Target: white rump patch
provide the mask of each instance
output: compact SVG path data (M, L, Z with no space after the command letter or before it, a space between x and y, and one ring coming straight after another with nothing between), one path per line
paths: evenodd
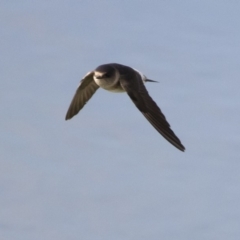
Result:
M146 82L147 77L142 73L136 69L134 68L133 68L135 71L139 73L141 77L143 82Z

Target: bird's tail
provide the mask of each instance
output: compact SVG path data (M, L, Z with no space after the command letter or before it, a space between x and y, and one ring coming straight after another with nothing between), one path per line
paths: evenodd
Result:
M158 83L158 81L147 79L146 78L145 82L154 82Z

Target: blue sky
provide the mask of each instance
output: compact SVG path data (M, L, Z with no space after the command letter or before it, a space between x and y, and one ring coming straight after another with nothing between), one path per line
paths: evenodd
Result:
M0 238L11 240L54 239L159 239L238 239L240 219L239 137L240 107L239 95L240 81L239 59L240 53L239 11L240 3L235 1L102 1L1 1L0 6L0 50L1 54L0 67L1 72L0 105L1 116L0 129ZM86 73L102 63L115 62L129 65L141 71L151 79L158 80L158 84L147 83L147 90L160 107L186 148L186 153L178 151L157 133L136 108L126 94L113 94L100 89L77 116L66 122L64 117L79 81Z

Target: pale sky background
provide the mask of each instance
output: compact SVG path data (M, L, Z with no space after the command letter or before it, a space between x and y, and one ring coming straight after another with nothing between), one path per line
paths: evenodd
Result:
M101 1L55 1L11 1L1 0L0 5L0 70L1 74L0 101L0 240L7 240L96 240L157 240L161 239L174 240L238 240L240 235L240 65L240 2L232 0L170 1L105 0ZM66 122L64 117L80 79L89 71L101 64L115 62L129 65L141 71L150 79L159 80L158 84L148 83L147 88L166 116L174 131L186 147L186 153L180 152L159 135L135 107L126 94L114 94L100 89L77 116Z

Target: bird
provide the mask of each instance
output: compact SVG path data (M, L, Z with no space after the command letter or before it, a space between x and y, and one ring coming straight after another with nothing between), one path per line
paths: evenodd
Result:
M184 151L185 148L179 139L172 130L165 116L161 110L149 94L144 84L144 83L149 82L158 82L153 80L149 79L143 74L139 71L135 69L128 66L116 63L107 63L99 66L94 70L87 73L80 82L66 114L65 120L69 120L79 112L98 89L101 88L107 90L111 92L126 92L127 94L138 109L156 130L169 142L179 150Z

